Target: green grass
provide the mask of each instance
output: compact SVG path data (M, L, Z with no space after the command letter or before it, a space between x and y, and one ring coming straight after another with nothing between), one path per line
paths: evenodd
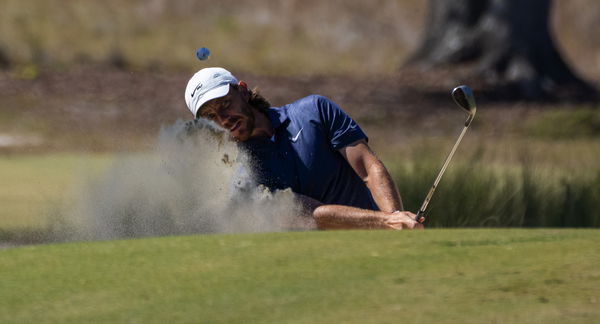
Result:
M597 252L600 236L597 230L428 230L416 232L352 231L179 237L22 247L0 251L0 323L91 323L95 322L178 323L390 323L406 322L425 323L505 323L514 322L541 323L592 323L600 320L600 257Z
M86 154L53 153L37 155L6 155L0 157L0 177L2 184L0 191L0 229L27 228L38 228L47 225L48 217L52 209L58 209L62 203L72 198L73 192L87 179L92 178L112 161L113 157L107 154L100 154L90 155Z

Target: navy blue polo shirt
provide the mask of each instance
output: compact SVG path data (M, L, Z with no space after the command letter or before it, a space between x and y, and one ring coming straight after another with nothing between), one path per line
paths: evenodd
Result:
M267 113L274 129L274 135L272 139L251 140L241 143L251 156L257 182L266 186L273 190L291 188L294 192L308 196L326 204L339 204L374 210L378 209L369 190L338 150L352 143L367 137L354 120L333 102L324 96L312 95L278 108L270 108Z

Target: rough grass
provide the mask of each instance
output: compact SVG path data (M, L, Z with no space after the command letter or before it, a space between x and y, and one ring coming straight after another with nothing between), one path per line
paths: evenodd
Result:
M87 179L91 179L107 166L112 160L112 156L108 154L87 155L87 154L52 153L31 155L23 154L7 155L0 157L0 177L2 184L0 191L0 229L29 228L34 228L38 229L48 225L48 219L52 211L58 211L63 203L67 203L73 197L74 191L79 188Z
M597 249L600 239L597 230L430 230L415 232L362 231L286 233L251 235L216 235L22 247L0 251L0 323L42 322L49 323L76 323L127 322L160 323L175 321L179 323L386 323L408 322L421 323L481 323L485 322L570 323L590 323L600 321L600 273Z
M595 168L585 175L574 175L567 171L558 169L539 170L529 163L524 163L513 168L494 166L488 166L480 161L454 164L451 170L447 171L428 208L428 227L600 227L600 169ZM395 167L396 182L401 183L402 191L406 207L411 210L418 210L438 171L428 161L427 165L411 163Z
M600 227L600 169L597 164L600 153L596 138L573 140L535 140L524 137L509 136L505 138L467 138L461 145L440 183L428 208L428 227ZM384 160L401 191L405 208L418 211L444 160L454 143L450 140L416 142L407 148L397 150L390 158Z

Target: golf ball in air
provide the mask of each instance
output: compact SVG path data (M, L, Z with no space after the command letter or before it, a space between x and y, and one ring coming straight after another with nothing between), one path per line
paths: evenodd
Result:
M209 58L210 53L209 49L205 47L201 47L196 50L196 55L199 60L205 60Z

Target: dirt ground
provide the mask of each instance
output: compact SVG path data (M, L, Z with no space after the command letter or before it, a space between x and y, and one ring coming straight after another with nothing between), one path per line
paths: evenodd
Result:
M11 72L0 72L0 137L4 138L4 144L0 143L0 152L60 150L93 151L145 149L152 145L161 126L170 124L179 119L187 120L191 117L183 100L183 90L192 72L137 72L99 67L85 67L62 72L43 72L33 79L18 78ZM324 95L331 98L341 106L365 128L370 136L399 139L416 134L434 136L456 128L451 126L460 123L460 110L456 109L449 95L454 86L465 83L471 85L476 94L480 112L483 108L493 123L488 122L486 132L505 132L505 126L512 123L514 119L557 104L536 104L502 100L502 94L492 94L477 80L469 80L459 71L440 71L425 73L415 70L403 69L394 76L373 76L357 78L342 76L281 77L238 74L238 78L246 80L251 87L257 87L276 107L313 93ZM568 103L557 105L569 107Z

